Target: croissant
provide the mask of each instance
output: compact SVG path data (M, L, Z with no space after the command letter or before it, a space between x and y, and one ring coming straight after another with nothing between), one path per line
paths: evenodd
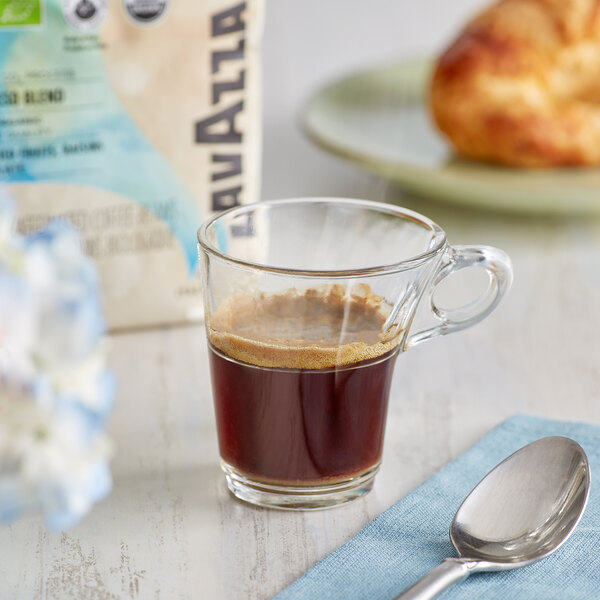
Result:
M521 167L583 166L600 164L600 0L500 0L471 21L439 59L435 67L429 91L430 107L437 126L448 138L458 153L473 159Z

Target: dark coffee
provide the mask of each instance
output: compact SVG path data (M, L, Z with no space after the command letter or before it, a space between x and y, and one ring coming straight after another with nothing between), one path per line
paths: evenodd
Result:
M309 486L339 482L361 474L378 465L381 457L389 391L397 349L395 342L383 341L381 330L385 320L379 298L368 294L348 298L339 291L329 289L327 293L310 291L300 296L296 294L262 297L258 299L238 298L228 311L214 316L209 326L210 358L221 458L230 466L251 479L274 484Z

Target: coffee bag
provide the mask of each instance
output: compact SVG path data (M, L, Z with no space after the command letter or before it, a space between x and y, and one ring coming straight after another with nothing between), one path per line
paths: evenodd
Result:
M213 213L238 204L257 201L260 163L259 49L263 9L262 0L10 0L0 3L0 177L19 204L19 229L24 232L38 228L51 218L66 217L80 230L88 253L96 259L101 272L106 316L111 329L178 323L201 316L201 292L197 279L196 228Z

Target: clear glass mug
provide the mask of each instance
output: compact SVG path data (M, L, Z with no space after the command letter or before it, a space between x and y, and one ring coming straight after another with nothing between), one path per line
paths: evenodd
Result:
M485 246L450 246L442 229L426 217L394 205L334 198L310 198L265 202L233 208L204 223L198 232L199 250L214 402L221 459L229 488L236 497L256 505L292 509L324 508L347 502L370 490L381 461L387 407L393 368L398 355L422 341L471 326L492 312L512 282L511 261L503 251ZM437 284L452 273L467 266L485 269L490 283L482 296L465 306L446 311L435 304L433 294ZM427 314L428 325L420 328L414 323L418 308Z

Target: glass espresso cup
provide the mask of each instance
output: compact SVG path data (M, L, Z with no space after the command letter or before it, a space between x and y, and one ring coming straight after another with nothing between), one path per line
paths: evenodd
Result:
M198 236L211 374L221 460L229 488L236 497L256 505L292 509L323 508L345 503L370 490L381 461L387 406L394 363L400 354L424 340L472 326L490 313L512 283L511 261L503 251L485 246L450 246L442 229L428 218L394 205L335 198L310 198L265 202L233 208L202 224ZM435 285L456 270L473 266L486 270L490 282L483 295L464 307L446 310L434 304Z

